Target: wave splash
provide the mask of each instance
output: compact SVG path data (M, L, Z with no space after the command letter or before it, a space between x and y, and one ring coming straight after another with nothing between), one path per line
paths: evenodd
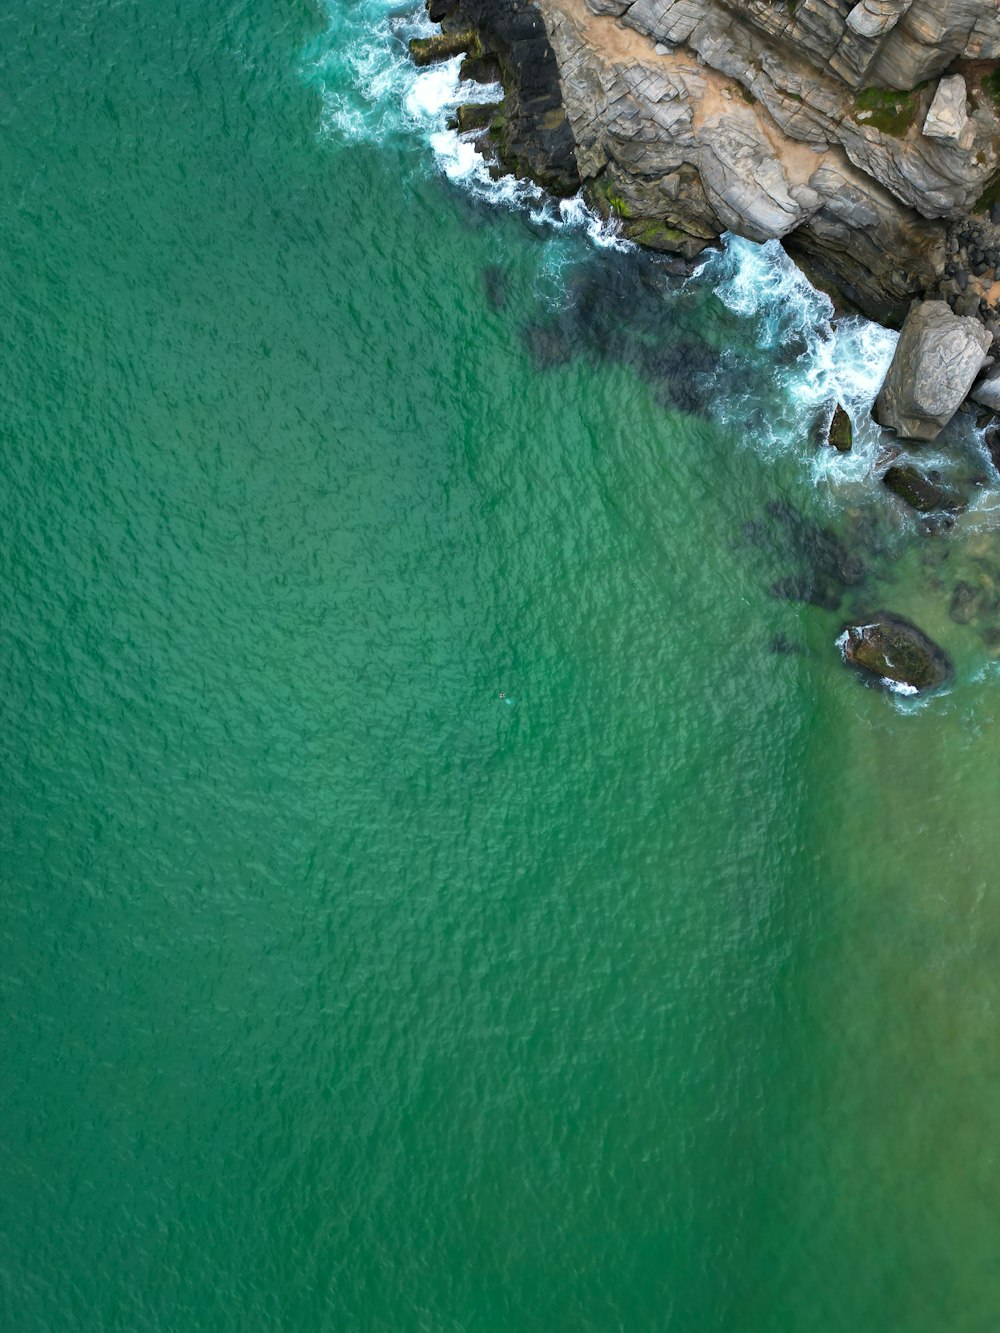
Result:
M585 233L595 246L625 251L635 248L588 207L581 197L556 201L533 184L507 175L496 179L472 139L449 127L449 121L461 103L499 101L503 89L459 80L460 57L425 68L415 66L408 55L407 40L436 32L422 5L399 4L398 0L325 0L327 29L304 57L304 74L320 88L323 104L321 134L342 146L365 143L425 150L429 165L458 187L489 204L525 213L532 222L555 232ZM775 240L762 245L727 236L723 248L698 268L693 281L709 283L727 310L753 324L757 347L772 354L769 371L780 402L763 433L755 428L754 437L767 453L801 446L825 406L839 400L853 419L855 444L849 455L812 447L804 453L817 481L840 484L868 477L878 459L880 431L870 417L870 407L890 362L898 335L857 316L835 321L831 300L815 289ZM760 423L760 397L735 392L724 402L721 417L735 425L751 415Z
M402 8L389 0L325 0L328 28L306 55L303 69L308 80L318 85L323 99L321 133L337 144L420 144L430 152L435 169L460 188L489 204L526 212L533 223L560 231L584 232L597 247L619 249L633 248L579 198L555 200L532 183L509 176L494 177L486 160L477 150L472 136L460 134L448 125L460 104L499 102L504 94L500 85L484 85L460 80L461 56L423 69L414 65L406 49L409 39L436 33L422 6Z
M714 284L715 293L728 310L753 324L757 348L768 353L770 372L783 407L765 444L768 449L786 448L789 441L806 438L823 410L839 401L851 416L854 432L854 449L845 456L829 448L807 451L816 481L854 482L868 475L877 461L883 433L870 416L871 406L889 367L899 334L856 315L836 319L832 300L813 286L776 240L758 244L730 235L723 251L707 261L698 272ZM728 415L737 419L744 404L733 402Z

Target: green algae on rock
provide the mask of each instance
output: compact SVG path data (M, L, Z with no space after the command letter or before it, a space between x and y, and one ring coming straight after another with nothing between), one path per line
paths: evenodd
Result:
M944 490L935 480L912 465L905 464L891 466L883 476L883 485L899 497L912 508L924 514L945 507L946 495Z
M953 667L947 654L915 625L901 617L880 611L870 621L846 625L837 641L846 662L858 668L867 676L906 693L914 693L936 688L947 682L953 676Z
M853 429L850 417L842 405L838 403L835 408L828 432L828 443L840 452L849 452L853 444Z
M458 55L469 55L479 58L484 53L477 33L469 29L455 32L446 31L426 37L412 38L409 42L409 51L415 65L424 66L453 58Z

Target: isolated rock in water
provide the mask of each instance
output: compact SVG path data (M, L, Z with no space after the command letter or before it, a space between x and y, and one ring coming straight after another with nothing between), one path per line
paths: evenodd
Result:
M942 507L945 497L944 489L914 466L908 465L894 465L888 469L883 477L883 484L916 510L927 513Z
M914 301L908 312L888 374L876 401L874 414L877 421L905 438L928 440L935 439L963 402L983 364L992 340L990 333L974 318L956 316L944 301Z
M940 80L923 126L924 136L956 142L961 139L968 125L967 92L965 81L961 74L957 74Z
M853 430L851 420L845 409L838 403L835 409L828 433L828 443L840 452L848 452L852 449L853 437Z
M846 625L837 641L845 660L869 675L908 692L916 692L934 688L948 681L953 673L952 665L946 654L916 626L902 618L880 612L868 622Z

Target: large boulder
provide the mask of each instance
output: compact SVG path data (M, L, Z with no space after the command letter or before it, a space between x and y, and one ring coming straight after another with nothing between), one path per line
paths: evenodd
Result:
M837 641L846 662L856 667L868 678L905 693L914 693L934 688L947 682L953 675L952 665L947 655L919 629L908 620L880 611L865 623L846 625Z
M876 401L874 414L877 421L904 438L927 441L935 439L964 401L986 358L993 337L977 319L955 315L944 301L914 301L910 307L885 381Z

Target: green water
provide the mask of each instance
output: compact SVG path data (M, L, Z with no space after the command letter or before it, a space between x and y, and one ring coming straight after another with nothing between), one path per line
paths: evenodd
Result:
M0 211L4 240L2 696L4 742L0 1319L7 1330L616 1330L983 1333L1000 1325L1000 1142L997 677L974 627L953 624L942 566L987 571L997 552L988 516L923 545L896 523L874 573L877 598L920 620L956 657L954 689L918 710L858 685L833 647L842 614L768 595L787 561L775 500L842 528L869 482L817 487L803 448L762 448L760 429L670 407L622 355L581 354L540 369L524 330L552 318L571 275L630 262L516 212L478 204L440 179L423 139L398 126L348 142L330 127L343 30L337 12L274 0L12 3L0 18ZM707 276L663 315L753 351L760 324L725 313Z

